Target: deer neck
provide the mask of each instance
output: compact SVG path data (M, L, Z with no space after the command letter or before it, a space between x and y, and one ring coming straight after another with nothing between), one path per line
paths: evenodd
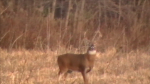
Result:
M86 54L87 56L88 61L94 61L95 59L96 54L92 54L92 55L88 53Z

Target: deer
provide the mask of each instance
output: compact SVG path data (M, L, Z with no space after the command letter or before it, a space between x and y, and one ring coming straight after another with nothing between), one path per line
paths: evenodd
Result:
M73 71L76 71L81 73L84 81L84 84L89 84L88 82L87 73L91 71L94 65L94 61L96 56L96 50L94 45L92 43L87 50L87 52L83 54L77 54L69 53L63 54L58 56L57 61L59 68L58 77L59 75L59 82L61 78L63 75L65 79L67 75L67 74Z

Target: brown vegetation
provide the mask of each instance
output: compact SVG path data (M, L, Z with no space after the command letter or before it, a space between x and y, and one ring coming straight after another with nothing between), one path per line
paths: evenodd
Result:
M150 38L149 39L150 33L149 34L150 28L150 10L148 9L150 5L150 0L129 0L131 1L125 0L86 0L53 0L49 1L45 0L27 0L23 1L15 0L1 0L0 3L0 48L17 48L34 49L32 48L40 49L44 49L48 48L52 50L56 50L62 46L66 48L70 48L71 47L76 48L80 48L88 41L94 39L98 43L100 43L97 48L106 48L110 46L122 46L125 51L129 51L133 49L144 49L142 48L148 49ZM104 36L100 39L100 33Z
M94 47L94 45L90 45L88 51L87 49L87 53L83 54L73 54L71 53L65 54L58 56L58 60L57 60L59 68L59 76L60 78L63 73L66 78L68 72L73 71L77 71L81 72L82 76L83 76L84 82L85 84L89 84L88 83L87 75L86 74L92 70L94 63L96 55L96 51Z
M3 84L59 84L57 78L58 80L58 73L57 56L60 54L67 52L76 53L84 53L82 52L77 52L73 49L69 50L68 49L64 51L64 49L59 50L58 53L54 52L50 52L46 53L44 51L30 50L14 50L11 52L7 52L7 50L4 50L0 49L0 83ZM87 74L89 80L89 84L139 84L149 84L150 80L150 59L149 52L135 51L133 51L129 53L124 53L120 52L115 54L115 48L109 48L103 53L99 53L98 57L96 57L95 63L93 69L90 73ZM83 82L82 77L80 73L74 72L75 73L68 74L68 76L64 84L83 84Z
M0 84L58 84L57 80L57 62L56 64L57 57L55 56L66 53L82 53L86 51L86 47L89 41L94 41L97 45L97 49L99 56L95 62L96 67L94 67L92 72L88 73L90 75L89 80L89 84L149 84L150 82L150 31L150 0L0 0ZM69 84L78 83L82 84L81 76L77 73L73 73L68 75L69 76L65 84ZM47 53L45 53L47 49ZM121 47L118 49L116 48Z

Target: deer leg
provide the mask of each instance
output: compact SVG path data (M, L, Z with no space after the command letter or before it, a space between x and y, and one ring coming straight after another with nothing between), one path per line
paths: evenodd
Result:
M84 84L88 84L87 73L86 75L86 70L84 70L81 72L84 80Z
M57 79L60 81L62 77L62 74L61 69L58 74L59 78Z
M90 68L85 72L87 73L91 71L91 68Z
M68 74L68 72L65 72L64 75L64 81L66 81L66 78Z
M67 69L65 68L60 68L59 71L58 75L59 77L59 82L62 78L62 75L64 75L64 77L67 76L66 72L67 74Z
M86 74L87 73L91 71L93 67L88 67L90 68L86 70Z

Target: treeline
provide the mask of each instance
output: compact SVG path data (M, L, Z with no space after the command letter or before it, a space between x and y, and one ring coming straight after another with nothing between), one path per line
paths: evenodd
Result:
M141 48L148 49L150 45L150 5L150 0L0 0L0 47L10 49L14 48L18 48L33 49L33 48L40 49L45 49L49 48L50 49L55 50L61 47L70 48L79 48L82 46L86 45L90 42L96 42L99 49L102 48L106 48L110 46L114 46L117 47L121 46L126 50L137 49Z

